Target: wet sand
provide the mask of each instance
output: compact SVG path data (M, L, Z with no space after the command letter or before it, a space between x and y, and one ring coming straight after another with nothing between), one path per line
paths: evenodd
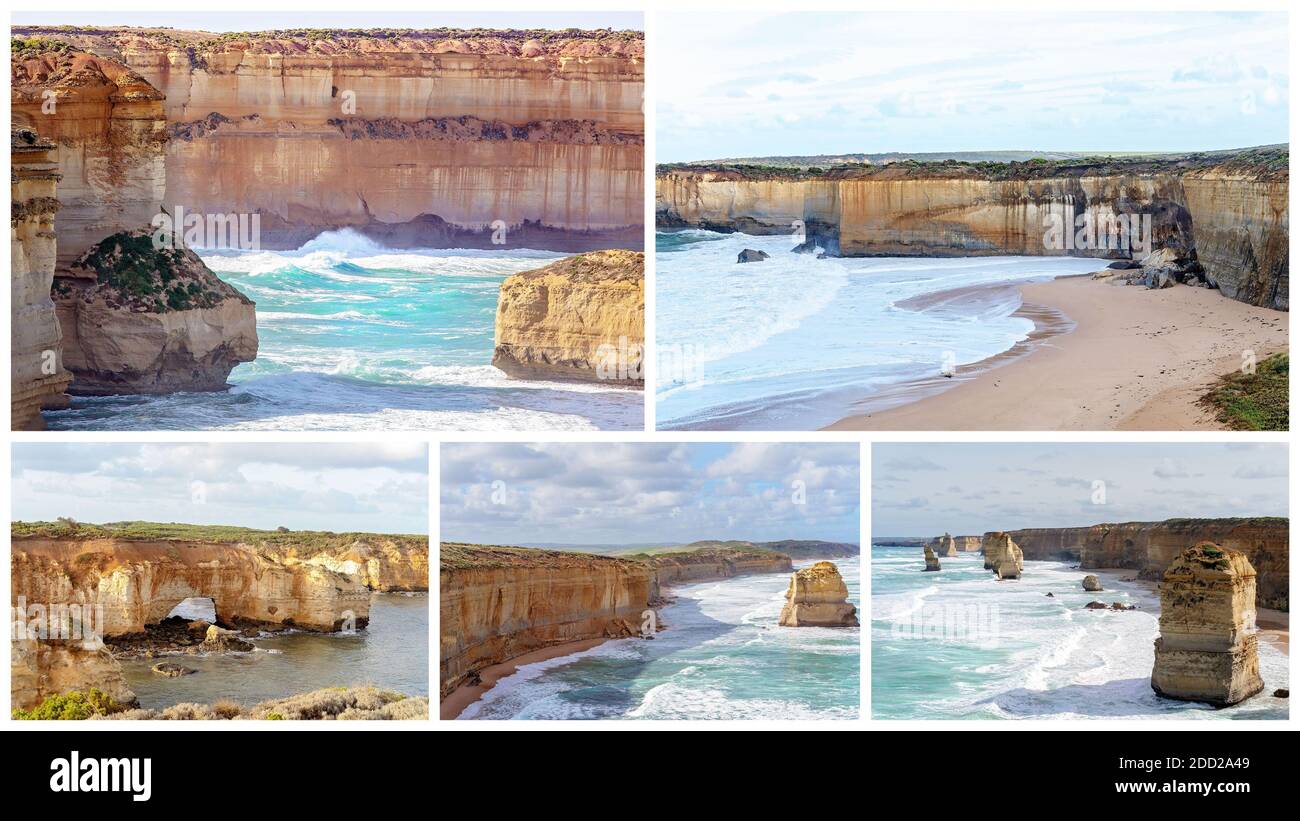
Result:
M462 685L441 700L439 707L439 716L441 720L455 719L467 708L478 700L502 679L514 674L522 666L582 652L605 643L610 639L598 638L560 644L530 652L499 664L489 666L480 672L480 683L475 685Z
M960 366L951 379L938 376L900 385L887 396L874 395L860 405L861 411L830 426L826 430L1215 430L1223 428L1198 402L1220 376L1239 369L1245 349L1254 351L1257 361L1288 347L1289 314L1230 300L1214 290L1184 286L1160 290L1108 284L1083 275L1020 285L1024 305L1016 314L1035 320L1035 331L1010 351L968 366ZM958 291L926 296L931 301L951 300Z

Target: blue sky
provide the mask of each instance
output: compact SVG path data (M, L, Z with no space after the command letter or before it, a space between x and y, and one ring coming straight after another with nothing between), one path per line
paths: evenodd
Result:
M292 28L473 28L477 27L527 29L604 28L642 30L644 16L638 12L536 12L524 11L502 12L445 12L441 11L409 12L395 11L341 12L314 8L308 15L301 12L133 12L111 11L85 12L14 12L11 19L14 25L99 25L164 26L176 29L219 32L228 31L257 31Z
M1240 147L1288 141L1289 80L1286 15L1255 13L868 13L669 13L658 15L651 64L657 80L657 162L729 157L859 152L1025 149L1076 151L1177 151Z
M1151 521L1180 517L1288 516L1288 462L1285 444L1242 443L1146 444L1124 443L1052 444L986 443L904 444L881 443L872 448L872 536L978 535L991 530L1092 525L1106 522ZM1103 482L1104 496L1097 494L1096 482Z
M546 544L602 545L655 543L673 544L705 539L742 539L758 541L795 538L860 541L859 452L857 444L706 444L612 442L596 444L443 444L441 459L441 538L446 541L523 545Z
M12 518L19 520L51 520L64 515L86 523L132 520L272 528L424 534L428 532L427 446L422 443L328 444L324 443L188 444L49 444L17 443L12 448Z

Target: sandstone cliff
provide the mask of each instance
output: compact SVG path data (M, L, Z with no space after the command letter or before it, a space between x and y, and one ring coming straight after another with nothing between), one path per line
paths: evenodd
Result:
M742 550L760 550L782 554L793 559L821 559L860 556L860 548L859 544L834 542L821 540L783 540L760 542L741 540L701 540L683 546L684 550L699 550L708 548Z
M779 625L792 627L809 626L834 627L859 627L856 609L847 599L848 593L847 587L836 565L831 562L819 562L792 574L790 585L785 595L787 601L782 610L779 620Z
M55 146L30 130L13 128L11 135L11 428L17 430L44 429L41 408L63 405L65 391L73 376L64 368L61 353L61 334L50 293L55 265L56 245L53 223L60 206L57 197L57 184L60 177L54 157Z
M670 585L729 578L760 573L791 572L792 562L790 556L758 548L706 547L691 550L649 554L639 554L629 557L648 565L654 572L652 598L658 599Z
M11 709L28 710L42 703L47 697L96 688L121 705L134 705L138 700L126 683L120 664L105 646L87 647L80 641L55 641L24 639L11 642Z
M1077 218L1088 216L1098 224L1112 224L1117 215L1149 215L1154 248L1173 248L1178 258L1198 263L1204 278L1226 295L1259 306L1288 309L1288 177L1285 149L1252 149L1230 159L1198 154L1181 160L1079 161L1010 164L900 163L875 167L853 166L820 172L738 166L673 166L661 168L656 178L656 220L663 227L694 227L761 234L795 233L794 224L802 225L808 248L817 246L833 256L1073 255L1112 259L1132 257L1132 252L1099 244L1084 249L1075 242L1045 243L1048 221L1055 218L1073 237Z
M239 363L254 360L258 345L254 303L214 274L193 251L186 248L157 247L148 229L113 234L90 248L54 281L54 297L61 329L64 363L74 376L70 392L93 395L158 393L223 390L231 370Z
M954 542L958 552L979 552L982 548L982 537L978 536L955 536Z
M545 379L576 379L642 386L643 382L644 308L644 254L630 251L600 251L564 259L540 269L511 276L502 283L498 300L493 365L512 376Z
M309 31L217 34L120 28L80 29L17 27L15 33L57 40L120 62L165 96L167 201L210 212L260 214L264 247L294 248L324 230L350 227L395 247L490 247L499 228L510 246L579 251L605 247L642 247L644 128L641 114L644 48L639 32Z
M937 557L955 557L958 553L955 538L946 532L943 536L937 537L929 543L928 547Z
M1023 570L1024 554L1012 537L1007 532L989 532L983 536L984 569L992 569L999 578L1018 578Z
M147 225L163 202L165 187L165 155L166 127L162 94L141 76L119 61L69 49L57 50L38 48L13 52L11 67L13 123L33 129L58 146L60 180L58 198L62 205L53 221L58 238L57 265L61 270L106 235Z
M639 562L596 555L443 542L440 548L440 691L443 698L486 667L544 647L585 639L635 634L650 603L654 571Z
M1205 541L1176 555L1165 572L1161 586L1160 636L1155 640L1155 661L1151 681L1153 689L1162 696L1183 700L1202 701L1222 707L1232 705L1260 692L1264 686L1258 669L1254 569L1244 554Z
M1260 605L1279 610L1289 610L1289 572L1288 519L1257 517L1215 519L1174 519L1161 522L1134 522L1099 524L1088 527L1027 529L1010 532L1028 560L1074 560L1084 569L1123 568L1136 570L1142 579L1159 580L1171 562L1183 551L1205 540L1245 554L1258 574L1257 585Z

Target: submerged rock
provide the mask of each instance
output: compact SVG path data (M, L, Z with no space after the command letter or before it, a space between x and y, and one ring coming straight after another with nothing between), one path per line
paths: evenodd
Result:
M780 615L779 624L783 626L858 627L859 623L854 605L847 601L848 590L835 563L823 561L797 571L792 575L789 588L786 593L787 600Z
M1084 577L1082 581L1082 586L1085 591L1092 592L1102 592L1103 588L1098 577L1090 574Z
M1155 643L1155 661L1150 683L1157 694L1168 698L1203 702L1226 708L1260 692L1265 686L1259 673L1256 626L1255 571L1245 554L1204 541L1180 554L1169 566L1160 587L1160 634Z
M161 662L151 666L151 672L157 675L171 678L175 678L196 673L194 669L167 662Z
M751 249L745 249L738 255L737 264L744 263L756 262L768 259L769 255L765 252Z

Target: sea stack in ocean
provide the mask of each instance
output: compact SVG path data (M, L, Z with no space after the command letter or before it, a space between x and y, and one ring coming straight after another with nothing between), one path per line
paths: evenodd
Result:
M929 572L940 571L941 567L937 556L931 546L927 545L924 549L925 568L923 572Z
M1023 552L1005 531L985 533L983 542L984 568L993 570L998 579L1019 579L1023 569Z
M847 588L837 566L831 562L823 561L797 571L792 575L789 588L785 594L787 601L782 610L779 621L781 626L858 627L859 623L854 605L847 601Z
M1089 574L1085 576L1082 582L1083 590L1090 592L1101 592L1103 588L1099 579L1096 575Z
M1236 704L1260 692L1265 685L1259 673L1256 627L1255 570L1244 554L1206 541L1184 551L1169 566L1160 585L1160 634L1155 643L1155 662L1150 683L1159 695L1174 699L1204 702L1220 707Z
M942 536L938 537L931 541L929 546L937 556L944 557L955 557L959 553L954 539L950 534L946 533Z
M499 293L492 364L513 378L579 380L640 387L644 381L642 366L644 338L644 253L609 249L566 258L536 270L513 275L502 283Z

